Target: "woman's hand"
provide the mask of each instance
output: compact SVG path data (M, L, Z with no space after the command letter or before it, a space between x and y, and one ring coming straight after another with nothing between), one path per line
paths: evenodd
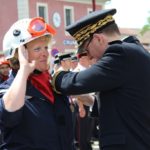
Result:
M27 81L29 75L35 68L35 61L34 61L30 63L28 61L28 52L25 48L24 46L20 46L18 50L18 60L19 58L20 67L13 81L8 90L4 95L3 98L6 111L13 112L22 108L25 102L25 95L26 91Z
M20 46L18 49L18 57L20 65L20 69L18 70L24 70L24 71L27 75L27 76L34 71L36 65L36 61L35 60L31 62L28 61L28 50L24 47L26 46Z

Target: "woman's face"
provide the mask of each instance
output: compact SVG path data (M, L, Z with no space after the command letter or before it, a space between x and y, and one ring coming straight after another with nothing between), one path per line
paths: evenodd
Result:
M28 51L28 59L30 63L32 60L36 60L37 64L36 62L36 68L34 68L40 71L44 71L48 70L48 59L49 55L48 51L48 47L50 39L48 37L44 36L45 37L41 37L30 42L26 44L26 47Z

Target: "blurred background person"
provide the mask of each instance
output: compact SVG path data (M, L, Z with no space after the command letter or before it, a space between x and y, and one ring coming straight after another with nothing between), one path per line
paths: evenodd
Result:
M92 132L92 127L93 129L91 118L89 117L90 111L90 106L85 105L83 102L83 101L85 102L89 100L90 101L92 101L94 103L95 96L94 98L93 94L87 94L83 95L79 95L76 97L78 105L78 110L79 114L77 114L77 130L78 134L77 139L79 142L79 149L82 150L92 150L91 142ZM77 56L78 58L78 62L77 67L72 71L75 72L79 72L84 70L90 67L91 65L91 59L88 57L87 52L78 52Z
M78 63L78 61L79 61L76 53L73 53L71 57L71 70L73 70L77 67Z
M70 71L71 67L71 59L72 53L59 53L58 56L60 64L60 68L57 70L61 69L59 70Z
M60 61L58 55L59 54L56 54L52 65L52 66L53 67L49 69L50 72L50 69L52 69L51 73L52 74L56 72L57 72L57 71L60 67Z
M8 79L9 77L11 68L10 65L9 61L6 60L5 57L1 57L0 60L0 83L2 83Z

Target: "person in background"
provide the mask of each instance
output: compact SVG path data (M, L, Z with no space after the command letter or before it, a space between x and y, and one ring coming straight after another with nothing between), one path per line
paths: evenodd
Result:
M1 57L0 60L0 83L2 83L8 79L9 78L10 70L11 70L9 62L3 57Z
M74 52L71 56L71 70L73 70L77 67L78 63L78 58L76 54Z
M6 57L1 57L0 60L0 84L1 84L8 79L10 74L10 70L11 70L9 62L4 58ZM1 129L0 131L0 146L2 143L2 138L3 140Z
M80 150L92 150L91 143L91 133L92 129L91 118L89 117L90 111L90 106L87 106L83 104L83 95L81 96L80 94L80 97L75 98L78 100L76 100L78 104L79 110L79 114L77 115L79 135L78 138L79 142L79 146ZM84 53L78 53L77 56L78 54L78 59L79 61L77 67L72 71L77 72L82 71L90 67L91 65L91 61L87 54L87 52L82 52ZM91 95L92 94L87 94L85 98L84 96L84 99L89 99L89 98L93 99L93 104L94 102L94 98L95 98L93 94Z
M56 54L52 65L52 73L51 71L52 76L56 71L57 73L57 71L60 67L60 61L58 55L59 54Z
M78 56L79 61L77 66L73 71L73 72L77 72L82 71L90 67L91 63L91 59L88 57L86 52L82 52L84 53L79 53L77 54ZM79 96L80 95L76 96L78 100L77 101L79 108L79 116L84 119L85 115L86 117L88 113L85 111L87 111L89 110L85 110L83 102L81 99L81 94L79 99ZM85 106L86 108L87 109L88 107L89 106ZM87 94L86 97L84 97L85 98L87 98ZM83 97L83 96L82 94L82 99ZM83 131L82 128L81 130Z
M70 71L72 68L71 69L72 65L72 53L67 53L63 52L65 53L58 53L57 57L59 61L59 67L56 71L56 68L54 73L58 71L59 70ZM75 145L74 149L77 149L78 145L77 147L76 136L76 132L75 128L76 124L76 113L78 110L76 103L75 103L70 95L68 95L69 103L70 103L70 107L72 114L73 127L74 139L74 147Z
M0 92L1 96L0 101L0 128L2 132L3 140L0 149L3 150L71 150L73 149L73 135L72 120L71 111L69 105L69 101L67 97L63 95L56 94L52 89L50 81L51 80L51 76L48 71L49 67L48 62L49 53L48 52L51 40L56 31L54 30L52 26L46 23L43 18L39 17L34 18L30 18L24 19L19 20L13 24L5 35L3 41L3 48L6 58L11 62L15 62L10 65L15 65L8 80L0 86Z
M60 70L69 71L71 68L71 59L72 53L59 53L58 56L60 64L60 69L59 67Z
M116 12L116 9L104 9L102 10L98 10L91 13L77 21L66 29L75 39L78 43L79 49L81 51L86 51L90 57L96 58L97 62L88 69L77 73L61 71L56 73L53 79L53 87L55 90L64 94L82 94L92 92L97 92L99 105L98 109L99 117L99 141L101 150L150 150L150 79L149 81L150 73L150 54L136 39L130 40L129 39L123 40L122 39L119 29L115 21L113 16Z

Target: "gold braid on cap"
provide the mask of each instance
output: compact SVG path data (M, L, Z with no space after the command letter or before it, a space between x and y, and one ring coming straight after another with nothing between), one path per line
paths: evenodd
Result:
M98 29L99 29L104 26L108 23L113 22L114 20L112 16L113 15L109 15L107 16L103 19L99 20L99 21L93 24L90 24L82 28L77 32L73 35L73 36L78 43L78 46L81 46L85 40L89 38L91 34L92 34Z

